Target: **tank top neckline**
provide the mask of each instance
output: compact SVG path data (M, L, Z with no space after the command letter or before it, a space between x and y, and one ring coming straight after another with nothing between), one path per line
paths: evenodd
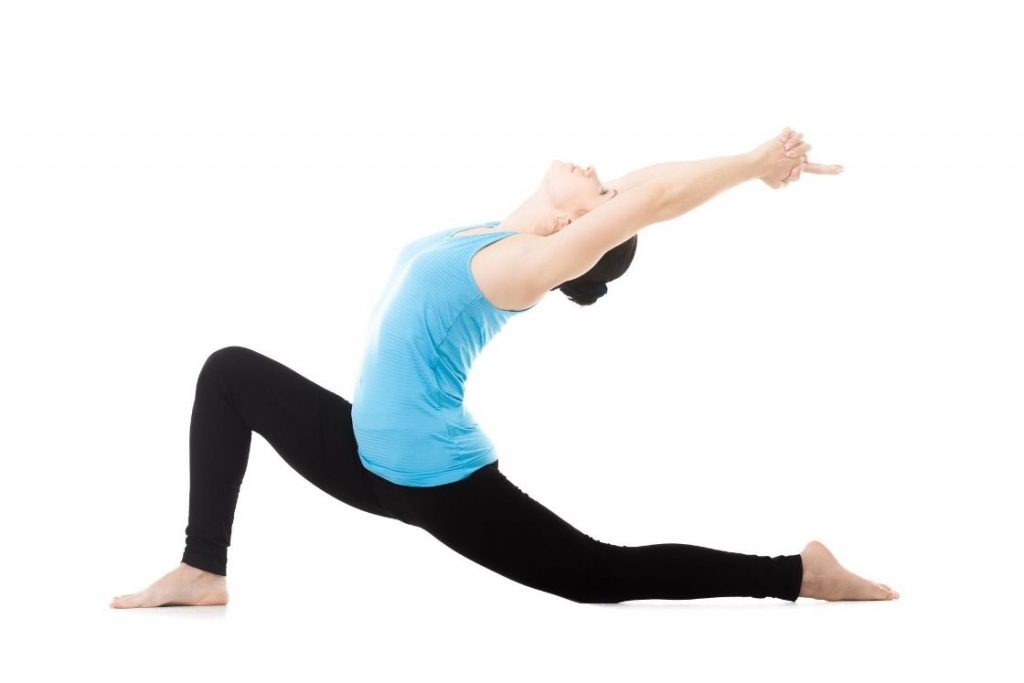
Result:
M500 221L492 221L473 226L459 228L453 231L448 231L443 235L445 239L451 238L460 239L459 233L485 227L492 228L500 224ZM506 233L514 234L517 231L505 230L490 230L487 232L482 232L465 236L466 238L475 237Z

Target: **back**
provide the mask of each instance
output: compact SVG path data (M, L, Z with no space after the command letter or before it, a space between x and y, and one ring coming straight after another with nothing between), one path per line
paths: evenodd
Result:
M397 257L387 283L372 312L360 376L353 397L352 419L360 460L367 469L396 484L410 486L434 486L457 481L497 459L494 446L463 405L463 388L473 361L491 338L519 311L499 310L484 297L470 271L470 259L479 249L516 232L506 231L464 236L455 235L475 225L432 234L405 245ZM500 224L496 221L482 224L491 227Z

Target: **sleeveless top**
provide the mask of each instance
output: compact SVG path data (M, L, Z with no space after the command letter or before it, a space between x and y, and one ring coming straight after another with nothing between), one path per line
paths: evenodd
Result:
M510 317L530 309L510 310L497 308L484 297L470 270L470 259L482 248L516 232L504 230L458 237L456 233L475 227L497 226L500 220L427 235L405 245L395 261L389 279L372 312L360 376L353 396L351 416L360 461L366 469L393 483L406 486L427 487L454 482L497 460L495 448L463 404L463 387L473 360Z

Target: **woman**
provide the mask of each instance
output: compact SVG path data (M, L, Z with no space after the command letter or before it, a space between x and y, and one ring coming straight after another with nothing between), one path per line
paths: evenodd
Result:
M374 309L360 378L351 403L266 356L240 346L213 351L199 373L190 425L190 496L185 548L180 565L142 591L113 598L112 608L227 604L226 563L237 496L247 464L252 431L259 432L294 469L322 490L356 508L418 526L467 558L524 585L574 601L611 603L640 599L688 599L725 596L772 597L793 601L802 596L830 600L888 600L899 596L892 588L849 573L821 543L811 540L799 555L757 556L674 543L629 547L599 542L570 525L503 477L493 445L463 406L463 387L472 360L509 318L532 308L548 291L559 289L579 305L592 305L630 265L641 228L677 217L731 186L756 178L778 189L798 180L801 172L837 174L842 167L808 163L802 134L789 129L745 154L698 161L656 164L602 185L594 169L553 161L537 191L503 221L432 234L409 243L399 254L388 285Z

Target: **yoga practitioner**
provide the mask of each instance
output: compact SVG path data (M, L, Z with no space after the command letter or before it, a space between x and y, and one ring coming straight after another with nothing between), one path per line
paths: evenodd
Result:
M593 168L553 161L536 191L504 219L429 234L407 244L397 256L386 287L372 312L361 372L351 402L256 351L234 345L211 352L198 374L189 435L190 491L184 551L179 565L142 591L114 597L112 608L227 604L226 562L238 492L246 469L253 431L262 435L293 469L326 493L358 509L422 528L459 554L518 583L577 603L612 603L642 599L686 599L738 596L796 601L799 596L827 600L891 600L899 595L887 586L850 573L821 542L810 541L798 555L759 556L677 543L630 546L608 544L578 530L514 485L500 472L495 448L463 404L463 387L474 358L509 319L533 308L547 292L558 289L579 305L592 305L631 264L641 228L677 217L729 188L755 178L778 190L798 180L801 173L838 174L841 166L808 163L803 135L788 128L747 153L703 160L662 163L640 169L610 183L602 183Z

